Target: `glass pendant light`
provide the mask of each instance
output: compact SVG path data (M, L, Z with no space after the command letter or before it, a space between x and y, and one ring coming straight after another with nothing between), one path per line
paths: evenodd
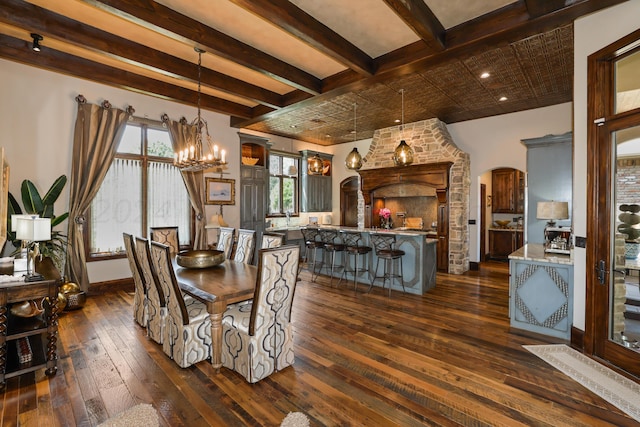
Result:
M323 160L319 157L317 153L308 159L308 173L311 175L322 175L323 171Z
M357 149L355 146L346 158L345 162L347 169L354 170L359 170L362 166L362 158ZM358 104L354 103L354 144L357 139L357 105Z
M406 166L410 165L413 161L413 157L414 153L411 147L402 139L399 144L395 150L392 158L396 166ZM402 96L402 110L401 125L400 130L403 131L404 119L404 89L401 89L400 92Z

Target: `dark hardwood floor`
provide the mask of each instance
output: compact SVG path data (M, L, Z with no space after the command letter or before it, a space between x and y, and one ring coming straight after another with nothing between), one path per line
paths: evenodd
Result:
M134 323L131 310L132 294L121 290L91 296L83 310L64 313L60 319L59 368L57 375L48 379L42 371L9 380L2 396L2 426L92 426L138 403L151 403L159 412L162 426L278 426L289 411L305 412L314 426L414 426L418 425L469 426L626 426L639 425L611 405L522 348L522 344L542 344L559 342L508 328L508 271L506 263L483 263L480 270L461 275L438 274L437 287L422 297L394 292L390 298L377 287L368 295L364 285L355 293L351 284L330 288L326 276L311 284L305 271L296 291L293 309L296 364L252 386L224 367L217 375L207 361L183 370L164 355L160 346L146 338L144 330Z

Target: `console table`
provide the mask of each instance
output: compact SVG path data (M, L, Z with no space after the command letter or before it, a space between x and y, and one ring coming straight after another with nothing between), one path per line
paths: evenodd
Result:
M6 385L6 379L44 368L47 375L54 375L57 371L57 345L58 315L57 298L60 281L59 275L53 266L45 262L36 267L36 270L45 276L45 280L30 282L24 282L22 278L16 275L16 281L0 283L0 389ZM42 301L43 313L37 316L26 318L14 316L9 312L8 305L29 300ZM19 363L16 345L20 338L28 338L33 355L31 361L26 363Z

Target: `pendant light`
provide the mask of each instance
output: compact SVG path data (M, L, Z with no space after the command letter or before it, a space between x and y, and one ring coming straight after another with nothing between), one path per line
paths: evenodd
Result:
M362 158L357 149L357 147L354 147L347 157L345 162L347 169L354 170L359 170L362 166ZM357 105L358 104L354 103L354 144L357 139Z
M200 104L201 96L201 61L203 50L196 47L195 50L198 54L198 86L197 109L197 116L190 125L195 126L195 133L192 139L188 143L188 147L174 154L174 165L182 171L186 171L195 172L226 165L226 153L224 149L219 151L217 144L212 146L212 139L209 134L207 122L201 116L201 108Z
M322 175L323 171L323 161L319 156L317 153L308 159L308 171L309 175Z
M410 165L413 161L413 157L414 153L411 147L402 139L399 144L395 150L392 158L396 166L406 166ZM401 89L400 92L402 96L402 108L401 125L400 130L403 131L404 121L404 89Z

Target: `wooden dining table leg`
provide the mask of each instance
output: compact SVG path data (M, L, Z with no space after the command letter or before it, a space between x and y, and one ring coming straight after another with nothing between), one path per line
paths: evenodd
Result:
M216 301L212 302L207 302L207 308L210 316L211 324L211 329L212 347L211 362L216 371L219 372L222 365L221 353L222 343L222 320L227 304L221 301Z

